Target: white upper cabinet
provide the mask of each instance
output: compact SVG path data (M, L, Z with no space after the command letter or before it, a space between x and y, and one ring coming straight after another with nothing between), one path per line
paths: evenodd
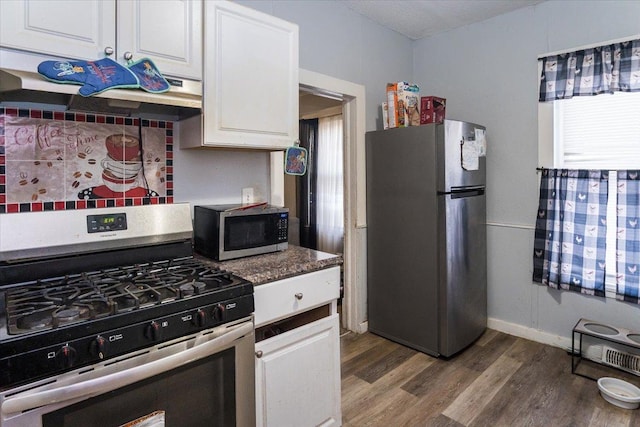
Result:
M205 28L203 112L203 145L208 146L268 149L278 150L291 146L298 137L298 26L266 14L226 1L206 1L205 6Z
M116 33L115 19L116 13L116 0L92 0L80 2L73 0L40 1L30 0L12 0L10 1L0 1L0 44L5 47L73 59L98 59L105 56L104 50L107 46L115 49Z
M164 75L200 80L202 75L202 2L198 0L183 1L179 0L89 0L80 2L76 0L53 0L47 1L25 0L0 1L0 43L3 47L38 53L61 58L95 60L108 56L125 65L130 54L133 61L146 57L151 58Z
M202 76L202 2L198 0L141 0L119 0L117 4L117 46L118 62L124 62L130 53L134 61L147 57L151 58L163 74L200 80Z

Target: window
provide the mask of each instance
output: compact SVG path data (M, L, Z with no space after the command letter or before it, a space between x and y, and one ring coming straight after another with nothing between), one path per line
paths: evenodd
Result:
M607 169L637 169L640 165L640 92L617 92L613 94L606 94L594 96L581 96L553 102L554 146L555 167Z
M617 92L611 95L581 96L540 104L539 111L540 137L540 160L544 166L558 168L581 169L640 169L640 92ZM616 287L615 279L616 219L616 191L617 185L615 172L609 175L609 196L607 210L607 223L614 226L607 227L606 292L607 297L615 297Z

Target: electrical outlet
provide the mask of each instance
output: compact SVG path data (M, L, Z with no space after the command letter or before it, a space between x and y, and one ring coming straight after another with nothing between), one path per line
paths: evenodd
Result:
M242 204L249 204L254 202L254 194L253 189L252 187L242 188Z

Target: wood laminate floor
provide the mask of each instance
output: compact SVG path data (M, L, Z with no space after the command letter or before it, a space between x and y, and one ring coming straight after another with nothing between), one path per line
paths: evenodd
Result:
M342 384L342 414L344 427L377 426L514 426L640 426L640 410L625 410L606 402L599 394L596 382L571 373L571 357L566 351L488 329L477 342L460 354L448 360L434 358L370 333L361 334L347 333L341 336ZM612 376L625 379L640 387L640 378L586 361L578 365L578 371L595 377Z

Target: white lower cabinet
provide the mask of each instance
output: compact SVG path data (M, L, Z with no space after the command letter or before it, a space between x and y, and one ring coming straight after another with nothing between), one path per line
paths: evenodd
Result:
M337 309L340 281L340 266L330 268L256 286L255 290L256 356L256 424L260 427L296 427L341 426L341 393L339 319Z
M257 426L301 427L308 426L337 426L341 425L340 390L339 332L338 314L330 316L263 341L256 344L256 382Z

